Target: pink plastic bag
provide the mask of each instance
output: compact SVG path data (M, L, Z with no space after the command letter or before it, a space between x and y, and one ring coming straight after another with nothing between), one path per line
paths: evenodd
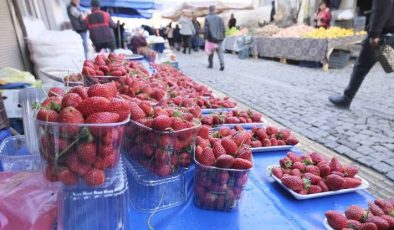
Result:
M205 51L206 51L208 55L211 55L217 48L218 50L218 44L210 42L207 39L205 42Z
M59 186L55 186L47 187L48 183L43 176L41 172L24 172L18 173L2 172L0 175L0 230L46 230L52 229L57 217L57 193L59 190Z

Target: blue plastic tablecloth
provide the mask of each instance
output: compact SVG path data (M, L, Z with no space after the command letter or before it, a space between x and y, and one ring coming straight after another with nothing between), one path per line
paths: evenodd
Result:
M364 206L374 198L370 193L364 190L351 193L301 201L294 198L270 177L266 170L269 165L278 164L279 159L285 155L287 151L277 152L263 152L254 154L254 167L250 174L250 178L243 195L240 205L237 210L230 212L223 212L206 210L198 208L193 204L193 172L189 172L187 176L187 183L188 199L185 204L171 209L158 212L152 218L151 223L155 229L256 229L324 229L323 223L325 211L332 209L343 211L349 205L353 204ZM147 223L150 213L142 213L134 209L130 210L130 225L129 229L148 229ZM295 147L292 151L300 153Z

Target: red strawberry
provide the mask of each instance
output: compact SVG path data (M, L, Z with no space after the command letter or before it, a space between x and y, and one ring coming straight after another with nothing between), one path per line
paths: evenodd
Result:
M210 115L205 115L201 118L201 122L202 124L212 126L213 124L213 117Z
M113 98L110 100L109 111L107 112L111 112L119 114L119 121L123 121L128 118L128 117L130 113L130 104L128 101L121 99L117 98Z
M322 188L320 186L316 185L311 185L308 190L308 194L314 194L322 192Z
M225 137L231 135L231 129L228 127L223 127L219 129L219 133L221 137Z
M253 165L250 161L240 158L236 158L233 163L232 166L233 169L249 169L253 167Z
M385 213L389 215L393 215L394 217L394 209L393 205L389 202L381 199L377 199L373 202L382 209Z
M144 112L146 116L152 116L154 114L154 110L150 104L148 103L150 102L146 102L144 101L140 103L139 106Z
M321 177L311 173L308 172L304 174L303 177L304 178L306 178L310 180L311 184L315 185L319 183L321 181Z
M242 132L238 133L233 136L233 141L238 145L236 146L241 146L242 144L246 144L249 138L249 135L245 132Z
M155 173L160 176L165 177L170 175L172 171L171 167L168 165L163 165L159 166L159 167L155 169Z
M277 140L277 144L278 146L282 146L286 145L285 141L281 140Z
M200 146L201 148L210 147L210 141L206 139L200 138L202 137L197 136L196 141L196 146Z
M172 123L171 128L176 131L181 130L188 129L189 127L189 122L185 122L180 118L176 117L172 117Z
M109 83L101 84L96 84L92 86L90 86L87 92L89 97L103 97L109 99L110 99L116 96L117 92L117 89L114 81Z
M310 152L310 156L314 164L318 164L318 163L326 161L325 157L324 157L320 154L316 152L312 152L311 154Z
M88 89L82 86L77 86L72 88L71 88L68 93L75 93L79 95L82 99L84 99L88 98L87 90Z
M130 107L130 118L135 121L145 118L146 115L144 111L134 102L131 102L129 103Z
M54 96L57 97L57 96L62 97L65 93L63 88L57 87L53 87L49 89L48 93L48 97Z
M344 178L345 177L344 173L337 171L331 171L331 174L334 174Z
M215 156L215 158L217 158L222 155L225 155L226 153L226 151L221 144L221 142L215 142L213 145L213 152Z
M268 136L275 135L278 133L278 129L274 127L270 126L266 128L266 132Z
M330 191L334 191L339 190L344 188L345 183L345 179L339 176L334 174L330 174L330 175L326 177L325 182Z
M281 179L282 183L287 187L292 190L298 192L296 191L300 191L304 189L304 182L301 177L298 176L284 175L283 176Z
M279 167L275 167L271 169L271 172L276 178L281 179L283 175L283 172L281 168Z
M87 185L92 186L97 186L102 185L105 181L105 175L103 170L92 168L84 177L84 179Z
M53 97L49 97L42 102L41 105L41 106L46 108L47 109L51 109L57 111L59 111L61 109L62 99L63 98L59 97L51 96Z
M344 172L345 176L349 177L353 177L357 174L359 169L358 166L347 166L349 167L345 167Z
M119 155L118 153L114 152L113 153L104 157L104 164L105 168L112 168L118 163Z
M209 136L209 131L211 127L206 125L202 125L199 130L197 135L205 139L207 139Z
M390 226L390 229L394 229L394 217L390 215L381 215L383 216L379 216L388 222Z
M287 129L282 129L276 134L276 138L279 140L287 140L291 133L291 130Z
M301 157L295 153L293 152L288 152L287 155L287 157L291 160L293 164L296 162L301 162Z
M264 139L260 142L262 142L262 146L264 147L268 147L271 146L271 141L267 138L265 139Z
M202 155L196 155L196 159L199 163L207 166L211 166L215 164L215 157L213 152L211 148L209 147L205 147L207 148L204 148L202 153L200 154Z
M301 171L302 172L304 172L305 168L305 165L303 163L299 162L296 162L292 164L291 168L293 169L297 169Z
M348 228L353 229L351 230L358 229L359 229L361 225L362 224L358 221L350 219L348 219Z
M271 138L270 141L270 146L278 146L278 140L275 138Z
M119 114L115 113L107 112L99 112L92 114L86 118L86 123L99 124L115 123L116 122L119 120Z
M55 111L54 110L40 109L37 114L37 119L43 121L52 122L56 122L58 117L58 113Z
M161 115L157 117L156 117L153 119L152 128L158 130L163 131L171 127L173 120L169 117L165 115Z
M85 144L80 144L77 149L77 152L79 159L89 165L94 163L96 159L96 145L92 143L83 143Z
M342 229L347 227L348 225L348 221L345 216L341 213L337 211L326 211L325 215L327 219L328 224L334 229L337 230L342 230Z
M377 226L373 223L362 223L359 228L359 230L378 230Z
M80 162L77 154L71 153L73 154L68 155L66 158L66 164L70 171L75 172L73 173L77 173L79 168L80 168L81 164Z
M71 124L80 124L84 123L84 119L82 114L76 109L73 107L66 107L61 110L58 116L57 121L57 122ZM64 126L66 127L61 127L61 132L67 133L67 134L71 136L74 135L79 132L79 127L77 126Z
M383 210L378 206L375 203L371 202L369 203L368 204L369 210L373 215L377 216L381 216L385 214Z
M252 152L249 146L245 145L246 146L241 147L238 153L237 158L240 158L245 159L249 161L252 161Z
M322 192L326 192L329 191L329 190L325 182L321 180L320 183L319 181L317 185L322 188Z
M355 205L352 205L348 207L345 212L345 216L349 219L354 220L361 222L363 222L366 217L366 213L364 209L360 207Z
M307 155L303 155L301 158L301 161L306 165L313 165L313 162L311 156L309 154L305 154Z
M327 176L331 173L331 169L329 165L327 164L329 163L322 163L324 164L319 163L318 166L320 172L320 176L322 177L326 177Z
M56 173L55 169L53 165L48 165L45 169L45 177L48 181L53 182L58 181L58 177Z
M334 157L335 158L332 158L329 164L330 167L332 171L338 171L343 173L344 171L344 169L340 162Z
M90 172L91 167L89 165L82 163L80 163L76 173L80 176L82 176L86 175L89 170Z
M388 230L390 227L390 225L388 221L387 221L383 218L379 216L373 216L369 215L367 220L365 221L368 223L374 223L377 227L380 230Z
M280 166L283 168L287 169L291 168L292 164L292 161L287 157L282 158L279 162L280 162Z
M255 133L255 134L259 140L267 139L268 137L268 135L267 135L265 130L262 128L258 129Z
M307 165L305 168L305 172L311 173L315 175L320 176L320 171L318 167L313 165Z
M362 180L359 178L357 178L345 177L345 182L344 186L345 190L347 188L355 188L361 185L362 184Z
M262 147L262 145L261 141L257 140L251 142L251 147L255 148Z
M189 166L191 162L191 158L189 153L185 152L181 154L180 153L179 160L179 164L184 167L188 167Z
M216 166L220 168L231 168L232 165L234 161L234 157L230 156L231 155L223 154L225 155L220 155L216 160Z
M226 151L227 154L234 155L237 153L237 147L238 149L237 145L231 138L227 137L222 139L221 144Z
M292 169L290 173L290 175L296 176L300 176L301 177L302 176L302 172L298 169Z
M293 146L298 144L300 142L295 138L297 137L291 136L286 140L286 144L289 145L293 145Z
M107 99L103 97L90 97L83 100L82 101L78 106L77 109L86 117L87 117L94 113L101 112L105 112L109 110L110 105L110 101Z
M62 102L62 107L64 108L70 106L77 108L78 106L82 101L82 99L78 94L74 93L68 93L63 97Z
M59 180L64 184L69 186L74 185L78 182L78 179L76 175L67 169L63 169L58 175Z

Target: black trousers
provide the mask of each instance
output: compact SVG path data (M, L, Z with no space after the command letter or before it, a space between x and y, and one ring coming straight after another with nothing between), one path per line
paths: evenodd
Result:
M104 43L100 43L94 44L95 50L96 52L100 52L102 48L103 49L110 49L112 52L115 48L115 42L108 42Z
M348 85L344 91L344 95L348 97L349 99L353 99L360 87L365 78L374 65L376 64L377 60L376 50L370 45L369 38L367 38L362 42L361 47L362 45L361 50L359 56L356 61L353 68L350 81Z
M185 49L183 51L185 54L187 47L188 49L189 54L191 52L192 42L192 36L190 35L182 35L183 48Z

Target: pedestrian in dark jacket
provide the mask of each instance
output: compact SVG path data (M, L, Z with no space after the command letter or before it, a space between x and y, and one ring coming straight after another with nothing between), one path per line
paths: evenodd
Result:
M174 31L173 29L173 37L174 45L178 52L179 51L180 51L182 39L182 37L180 33L180 28L178 24L175 27Z
M115 48L115 38L113 30L118 26L112 21L110 16L107 12L100 10L100 2L97 0L92 0L91 2L92 10L91 14L88 15L86 19L86 23L90 33L90 37L95 47L96 52L100 52L101 49L110 49L112 52Z
M372 11L368 28L368 36L362 43L362 47L358 58L354 66L349 83L342 96L334 96L328 98L336 106L344 108L349 108L352 101L366 76L377 61L376 49L380 46L383 34L394 34L394 0L373 0ZM389 39L394 39L392 35Z
M73 30L77 32L81 37L83 43L85 59L87 59L88 50L87 35L87 29L84 17L84 15L80 8L80 0L71 0L71 1L67 8L68 17L69 17Z
M225 37L225 25L223 21L215 12L215 6L211 5L210 7L209 5L209 10L210 14L205 18L205 38L208 42L215 43L217 46L216 51L219 58L220 64L220 70L223 71L224 69L224 62L223 47L222 43ZM213 52L209 55L208 60L209 63L208 68L213 68L213 58L214 52Z

